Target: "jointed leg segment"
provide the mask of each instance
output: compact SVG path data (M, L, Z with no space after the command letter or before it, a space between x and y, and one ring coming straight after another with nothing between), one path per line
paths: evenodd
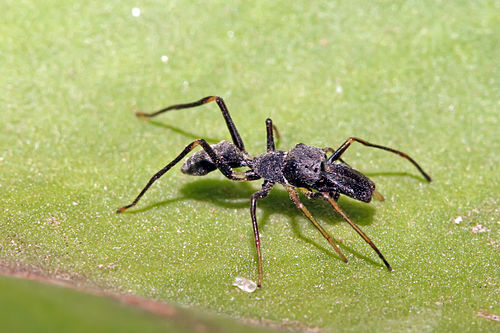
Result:
M305 194L309 199L313 199L319 197L323 198L338 212L365 241L372 247L379 256L390 271L392 271L392 267L390 265L383 256L376 246L366 234L354 223L350 220L340 207L337 202L337 198L334 193L319 192L315 192L305 188L296 188Z
M322 193L323 197L332 207L336 211L341 215L343 219L347 221L354 230L369 244L382 260L390 272L392 268L386 260L380 251L367 235L353 222L349 218L334 199L327 193Z
M225 104L223 98L216 96L207 96L195 102L189 103L172 105L152 113L137 112L136 115L140 117L149 118L154 117L162 113L172 110L176 110L196 107L210 102L215 101L218 105L222 113L231 136L234 144L242 151L245 151L244 144L240 136Z
M261 190L253 194L251 198L251 205L250 209L251 217L253 225L254 237L257 252L258 266L258 279L257 286L261 288L263 275L262 262L262 257L260 249L260 239L256 215L257 200L261 199L267 196L274 185L274 183L266 180L263 184Z
M327 163L332 163L337 160L339 160L341 156L353 142L358 142L366 146L367 146L384 150L394 153L408 160L417 168L427 181L431 182L432 180L430 176L424 171L416 161L406 154L400 151L387 147L371 143L361 139L354 137L347 139L341 147L334 152L332 156L328 159Z
M272 125L272 121L269 117L267 120L266 118L266 128L267 148L267 152L271 152L275 151L275 145L274 140L273 129L275 128L273 124Z
M121 213L127 209L136 205L137 203L153 183L185 157L189 152L193 150L196 146L201 145L204 150L205 150L219 170L228 178L234 180L246 180L245 176L240 176L238 173L234 172L230 166L222 161L217 155L207 142L203 139L199 139L194 141L184 148L184 150L172 161L154 175L149 181L132 203L121 208L116 211L117 213Z
M326 231L316 220L309 211L302 203L299 199L298 194L295 188L291 186L285 186L285 187L288 192L291 199L299 210L303 213L303 215L307 217L312 224L320 231L323 236L330 244L339 255L344 262L348 262L347 258L344 256L340 249L333 241L330 235Z

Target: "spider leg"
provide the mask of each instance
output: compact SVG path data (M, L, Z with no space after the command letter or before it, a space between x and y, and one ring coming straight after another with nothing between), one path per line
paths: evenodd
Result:
M275 151L275 145L274 136L275 134L278 140L278 144L281 136L277 128L272 122L273 121L269 118L266 119L267 148L267 152L270 152Z
M303 204L299 199L297 191L294 187L288 185L284 185L284 186L288 192L291 199L299 210L301 211L306 218L308 218L311 223L320 231L323 236L330 244L339 255L344 262L348 262L347 258L344 256L340 249L333 241L331 237L316 220L309 211Z
M173 160L153 176L139 194L134 200L131 204L124 206L117 210L116 213L121 213L127 209L131 207L135 206L140 199L150 187L151 185L180 161L191 151L197 146L201 145L204 150L205 150L219 170L228 178L232 180L242 181L247 179L246 175L235 172L229 165L224 162L217 155L207 142L203 139L199 139L194 141L184 148L184 150Z
M334 209L336 211L341 215L343 219L347 221L356 232L369 244L382 260L390 272L392 268L386 260L380 251L367 235L354 223L350 219L340 207L336 201L327 193L323 193L323 197Z
M154 117L162 113L172 110L176 110L190 108L195 107L214 101L218 104L226 123L234 144L242 151L245 151L244 144L233 121L225 104L223 98L216 96L207 96L197 101L190 103L172 105L164 108L155 112L149 113L137 112L136 115L140 117L147 118Z
M319 198L317 197L322 197L322 194L319 192L315 192L309 189L302 187L296 187L296 189L303 193L303 194L307 196L308 199L313 200Z
M258 264L258 279L257 286L261 288L263 275L262 264L262 259L260 247L260 240L257 221L256 216L256 212L257 200L261 199L267 196L275 183L267 180L265 180L262 186L261 190L253 194L251 198L251 203L250 212L253 225L254 237L257 252Z
M267 152L271 152L275 151L275 145L273 132L274 126L271 119L267 117L266 122L266 130L267 148Z
M366 146L380 149L394 153L408 160L415 166L428 182L432 182L431 178L420 166L416 161L406 154L400 151L387 147L379 145L373 144L364 140L355 137L351 137L347 139L341 147L337 149L327 161L327 164L330 164L337 160L339 160L341 156L349 147L353 142L358 142Z

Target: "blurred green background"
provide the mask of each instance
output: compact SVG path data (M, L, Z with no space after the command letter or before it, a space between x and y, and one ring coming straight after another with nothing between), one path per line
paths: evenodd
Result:
M500 178L499 174L500 34L500 1L349 1L240 2L226 1L105 1L6 1L0 14L0 253L3 264L33 265L50 275L63 274L115 292L150 297L203 313L218 313L249 322L274 323L299 329L316 328L326 331L497 331L499 323L477 315L481 312L499 315L499 268ZM223 96L251 155L265 152L265 119L270 116L281 132L280 148L287 151L297 143L336 147L351 135L408 152L435 180L430 186L408 162L394 155L354 144L344 156L348 162L371 178L388 200L367 205L342 197L339 202L349 216L365 230L395 269L389 274L368 245L322 202L303 201L329 232L343 243L342 247L350 262L344 265L321 236L289 201L286 191L278 186L258 206L264 264L264 288L248 295L230 285L237 275L257 280L256 257L249 212L250 195L260 188L260 183L232 183L217 172L203 178L185 176L176 169L161 178L131 212L117 216L113 211L131 201L154 173L171 160L193 139L206 138L211 143L230 138L216 104L171 113L147 122L134 117L134 110L151 111L174 103L191 102L208 95ZM72 305L71 298L55 292L53 297ZM19 302L31 300L20 285ZM2 310L1 321L9 319Z

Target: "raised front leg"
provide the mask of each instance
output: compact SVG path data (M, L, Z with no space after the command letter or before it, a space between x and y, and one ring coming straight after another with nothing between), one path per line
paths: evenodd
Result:
M375 148L380 149L394 153L408 160L415 166L428 182L432 181L431 177L423 170L417 162L408 155L400 151L387 147L371 143L361 139L354 137L352 137L345 141L343 145L333 153L331 157L327 160L327 164L330 164L339 159L340 159L341 155L346 151L353 142L358 142L366 146Z
M223 98L216 96L207 96L195 102L189 103L172 105L162 109L155 112L149 113L137 112L136 115L140 117L149 118L154 117L162 113L172 110L176 110L196 107L210 102L215 101L218 105L221 111L226 123L234 144L242 151L245 151L244 144L240 136L225 104Z

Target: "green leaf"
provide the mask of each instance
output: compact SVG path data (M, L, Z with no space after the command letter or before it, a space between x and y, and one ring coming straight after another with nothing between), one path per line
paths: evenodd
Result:
M51 275L63 272L113 291L136 294L249 321L344 331L460 331L495 330L499 324L476 314L483 312L498 315L500 190L499 164L500 20L496 1L450 2L411 1L399 2L303 2L145 1L133 6L119 2L6 1L0 14L0 233L0 258L5 262L32 265ZM317 231L296 209L279 185L257 207L264 263L263 288L249 295L230 285L236 276L257 280L256 254L249 212L250 196L260 188L260 183L232 183L216 172L199 179L179 173L180 164L155 183L133 210L117 216L114 210L132 201L154 173L171 161L194 139L205 138L211 143L231 139L218 108L211 104L190 110L176 111L147 122L134 116L136 110L148 112L176 103L191 102L208 95L223 96L249 153L255 156L265 152L265 119L270 116L281 133L279 149L287 150L300 142L321 147L338 147L350 135L404 151L418 161L435 181L429 185L411 164L395 155L354 144L342 157L375 182L387 201L364 204L343 197L338 201L349 217L367 233L395 269L387 272L372 249L324 203L301 199L327 231L340 242L350 263L344 264ZM132 6L140 7L140 16L132 16Z

